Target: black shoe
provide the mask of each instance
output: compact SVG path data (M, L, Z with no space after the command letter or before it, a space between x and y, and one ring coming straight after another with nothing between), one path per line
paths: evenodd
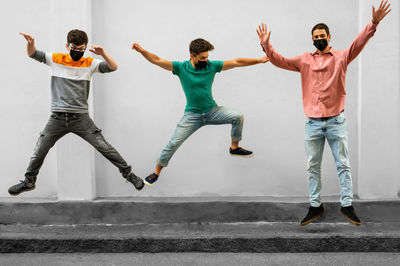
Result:
M157 174L153 173L151 174L150 175L146 177L144 181L146 185L152 186L154 183L155 182L156 182L159 176Z
M134 185L137 190L140 191L144 186L143 180L139 177L137 176L132 172L130 172L127 177L125 177L126 180Z
M358 226L361 225L361 221L360 220L355 213L354 210L353 206L349 206L347 207L341 207L341 213L353 224Z
M20 183L12 186L8 189L8 192L9 194L14 196L19 194L23 192L30 191L36 188L34 183L31 183L25 180L20 180Z
M248 157L252 157L254 155L253 152L240 147L239 147L235 149L231 149L230 147L229 152L230 154L236 156Z
M301 221L300 225L303 226L304 226L314 221L317 217L321 216L324 212L324 208L322 204L318 207L314 207L310 206L307 214L303 220Z

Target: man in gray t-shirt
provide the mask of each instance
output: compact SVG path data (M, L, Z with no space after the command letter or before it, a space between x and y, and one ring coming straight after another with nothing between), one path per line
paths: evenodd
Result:
M115 71L118 68L116 63L101 46L92 45L90 51L103 57L104 61L82 56L87 48L88 39L86 33L80 30L71 30L68 34L66 48L69 54L55 53L47 53L37 50L35 46L33 37L24 33L20 33L27 41L27 52L30 57L51 67L51 109L52 113L45 128L41 133L36 146L25 175L25 179L19 183L9 188L8 192L12 195L17 195L23 192L35 189L36 178L48 152L60 138L66 134L71 132L81 137L88 142L119 169L125 179L133 184L137 190L141 190L144 185L143 180L135 175L132 171L131 168L121 156L104 138L100 130L94 123L88 114L88 105L87 101L89 94L90 84L93 74L97 72L104 73Z

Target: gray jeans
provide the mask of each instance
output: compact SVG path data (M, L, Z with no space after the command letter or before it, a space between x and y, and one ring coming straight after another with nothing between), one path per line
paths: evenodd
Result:
M113 164L117 167L125 178L131 171L131 167L121 156L104 138L99 128L94 123L87 113L58 113L52 113L44 129L41 133L36 145L33 156L31 157L29 165L25 174L25 179L31 183L35 183L38 173L48 152L61 137L71 132L81 137L89 143Z

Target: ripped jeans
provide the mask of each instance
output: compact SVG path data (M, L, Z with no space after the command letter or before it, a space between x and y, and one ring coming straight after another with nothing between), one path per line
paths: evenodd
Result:
M50 117L44 129L41 133L36 145L33 155L30 160L29 165L25 174L26 182L34 183L45 158L48 152L61 137L71 132L81 137L89 143L113 164L117 167L125 178L131 171L131 167L121 156L104 138L99 128L94 123L87 113L73 113L53 112Z

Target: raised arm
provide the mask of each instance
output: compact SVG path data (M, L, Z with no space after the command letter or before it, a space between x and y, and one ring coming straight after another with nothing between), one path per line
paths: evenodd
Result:
M172 62L161 58L156 55L149 52L145 50L137 43L133 43L132 45L132 49L135 50L140 53L150 62L166 70L171 71L173 70L173 66Z
M26 40L27 41L27 45L26 50L29 57L30 55L30 57L36 52L36 48L34 42L34 38L30 35L22 32L18 33L23 36Z
M117 70L118 66L114 59L107 53L103 47L96 45L91 45L91 48L88 50L91 52L97 55L98 55L102 56L107 65L107 67L110 69L102 72L108 72Z
M26 49L28 56L42 63L48 64L46 57L46 53L42 51L37 50L34 43L34 38L30 35L22 32L18 34L22 35L27 41L27 45Z
M300 56L299 56L292 58L286 58L281 55L275 51L270 43L270 37L271 31L267 32L267 25L265 24L261 24L256 31L260 40L262 46L264 51L267 55L271 63L276 66L287 70L296 71L300 72Z
M265 63L269 61L268 57L266 56L264 56L264 57L256 59L244 58L239 58L227 61L224 61L223 64L222 71L231 69L237 67L241 67L253 65L261 63Z
M346 49L347 61L349 63L358 56L370 38L372 38L376 30L377 26L380 22L392 9L389 9L390 5L387 0L386 1L382 0L378 9L376 11L374 6L372 6L372 20L359 34L348 49Z

